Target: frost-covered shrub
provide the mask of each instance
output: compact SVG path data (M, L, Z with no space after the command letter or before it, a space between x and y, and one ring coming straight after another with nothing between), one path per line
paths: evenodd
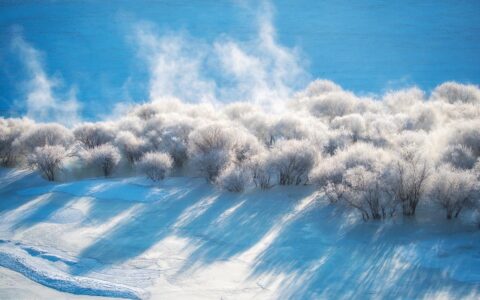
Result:
M33 168L38 170L50 181L55 181L55 175L60 168L62 164L62 162L66 156L66 151L64 147L57 145L52 146L48 145L43 146L35 148L33 152L28 155L27 160L28 165Z
M312 82L308 85L304 91L299 94L300 97L312 97L319 96L326 93L330 92L341 91L342 89L340 86L329 80L323 80L317 79Z
M143 120L148 120L155 116L158 112L158 109L156 104L152 103L148 103L139 106L134 110L134 114L138 117Z
M144 125L145 121L137 116L133 115L126 115L128 116L122 118L118 121L116 123L116 131L119 132L130 132L137 136L141 135L144 129Z
M409 112L412 110L412 107L415 107L424 102L425 93L418 88L407 88L409 89L404 89L396 91L391 91L385 94L382 101L386 106L392 113Z
M283 117L278 120L272 124L270 131L270 145L277 141L283 140L296 139L300 140L308 137L309 129L308 131L307 125L303 123L301 119L293 117Z
M221 172L216 181L219 186L228 191L233 192L243 192L250 183L252 179L252 176L249 170L245 167L233 165L226 168Z
M257 112L243 117L241 120L241 124L259 140L259 142L265 145L271 146L274 142L271 129L274 123L274 119L267 114Z
M73 141L73 136L69 130L63 126L56 124L37 124L26 131L20 135L20 137L14 142L26 153L32 153L35 149L39 147L60 145L61 146L66 147Z
M201 155L192 156L191 160L191 164L194 170L201 176L206 178L209 182L214 182L222 170L228 165L231 160L231 156L229 152L224 150L213 150Z
M281 185L298 185L303 183L307 183L309 173L315 164L317 154L314 148L306 141L288 140L277 142L272 150L271 159L271 163L278 175L278 183Z
M187 119L179 120L173 124L168 125L164 127L161 136L161 143L160 150L164 151L169 153L173 159L176 166L181 167L187 161L188 155L187 151L188 147L188 139L189 135L194 128L194 125L192 121Z
M393 120L400 129L407 131L421 131L419 130L429 131L433 129L437 123L438 117L436 111L432 105L428 105L425 103L420 103L408 108L411 110L404 112L395 114Z
M419 202L424 198L428 182L428 179L431 174L429 164L426 158L415 148L409 146L400 150L400 154L393 168L390 184L389 184L392 190L392 193L401 206L404 216L411 216L415 215L416 208Z
M480 157L480 121L477 120L467 121L462 122L451 125L453 127L448 133L448 145L462 145L470 149L475 157Z
M234 131L230 130L224 129L221 124L212 124L200 128L193 131L189 136L188 154L191 159L193 168L201 175L211 181L214 181L222 169L231 161L232 157L231 149L234 144Z
M143 140L138 138L132 133L127 131L122 132L118 133L115 139L114 143L120 150L128 161L132 164L138 161L142 156L145 151L145 144Z
M100 170L103 174L106 177L112 174L113 170L117 167L120 161L120 154L116 147L109 144L105 144L94 148L87 151L83 154L83 158L87 165Z
M463 145L453 145L447 147L444 152L442 156L442 161L449 164L455 168L464 169L472 169L476 161L476 159L471 149Z
M114 130L108 124L98 123L85 123L76 127L73 131L74 136L76 140L80 142L85 149L91 149L98 146L108 143L112 142L114 138L115 134Z
M247 132L238 131L235 136L232 146L232 158L234 163L239 164L249 160L253 157L264 150L262 149L264 148L254 136Z
M351 134L348 131L344 130L333 130L329 132L326 143L325 143L323 148L323 152L329 155L334 155L336 152L346 148L348 146L352 144L353 142Z
M263 190L269 189L274 186L274 180L276 176L276 170L272 163L269 152L265 151L260 153L251 159L248 163L248 167L251 171L252 178L255 185Z
M324 158L312 171L310 175L310 180L326 193L325 194L331 203L335 203L340 200L341 200L344 192L344 188L343 184L344 174L346 171L345 165L338 159L338 156Z
M165 122L164 117L156 115L158 116L153 116L147 119L144 124L143 130L141 135L146 142L146 147L150 147L150 151L156 151L160 150L162 143L162 137L163 127Z
M480 158L478 158L473 168L474 175L475 173L476 175L478 180L480 180Z
M378 147L384 147L390 144L392 136L396 134L400 131L398 126L392 120L392 116L381 114L367 114L364 119L365 119L366 125L365 140L373 144Z
M338 116L342 116L356 112L356 107L360 100L351 93L342 91L333 91L316 97L309 100L308 104L310 113L314 116L319 117L324 117L332 119Z
M366 125L364 120L362 116L358 114L351 114L346 116L338 117L334 118L331 123L331 128L343 130L349 133L353 142L357 142L357 141L365 136L366 129Z
M432 94L432 98L435 100L439 100L447 102L452 104L457 102L466 103L472 103L476 104L480 103L480 90L478 86L461 84L454 82L446 82L436 87Z
M390 176L388 172L382 165L383 168L368 170L363 166L358 166L347 170L344 176L342 199L346 201L351 206L359 210L361 213L364 220L372 219L377 220L394 216L397 205L386 184L385 176L386 177Z
M142 158L138 164L138 169L150 179L154 181L158 181L162 180L167 176L171 169L173 165L173 160L169 154L165 153L155 152L151 152L145 154Z
M377 148L370 144L361 143L357 143L341 151L330 157L324 158L311 173L311 181L322 189L327 197L332 203L343 202L349 206L359 210L365 220L370 219L381 219L392 216L395 212L396 206L396 202L389 189L391 155L384 150Z
M17 161L18 157L20 153L19 145L14 143L26 129L32 125L30 121L25 119L8 119L0 118L0 166L7 167L13 166Z
M254 113L257 113L257 107L249 103L236 102L238 103L233 103L229 104L225 107L224 112L231 120L239 120L243 119L245 115L250 115Z
M226 129L224 124L211 124L197 129L192 132L189 137L189 154L194 155L207 153L213 150L225 150L230 149L233 144L234 140L234 132L230 130Z
M446 212L447 219L456 218L465 207L474 206L474 197L477 196L479 186L478 180L473 172L469 170L458 170L447 166L443 166L438 168L432 178L429 192L431 200L441 206Z

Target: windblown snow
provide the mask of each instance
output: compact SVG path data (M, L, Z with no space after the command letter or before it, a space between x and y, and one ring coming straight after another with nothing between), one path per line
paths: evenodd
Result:
M255 190L240 194L221 191L201 179L172 177L153 185L139 177L85 180L66 183L49 183L34 173L16 170L2 169L0 183L0 274L0 298L33 298L38 295L69 299L88 295L135 299L216 299L421 298L473 299L480 297L480 231L470 224L443 220L443 216L432 216L420 206L415 222L400 218L382 222L364 222L355 213L330 204L312 187L275 187L267 191ZM27 278L19 277L10 271L17 272Z

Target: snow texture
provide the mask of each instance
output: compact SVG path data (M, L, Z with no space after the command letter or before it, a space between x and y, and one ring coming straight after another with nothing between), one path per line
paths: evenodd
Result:
M420 203L416 219L398 217L380 222L363 222L357 212L332 204L312 186L276 186L266 191L254 190L240 194L221 191L202 179L172 177L154 184L144 178L113 178L60 183L47 182L34 173L0 168L0 265L21 274L37 283L21 281L11 290L12 273L0 267L0 298L26 299L59 291L64 299L85 295L140 299L366 299L418 299L422 298L477 299L480 295L480 230L466 218L448 221Z

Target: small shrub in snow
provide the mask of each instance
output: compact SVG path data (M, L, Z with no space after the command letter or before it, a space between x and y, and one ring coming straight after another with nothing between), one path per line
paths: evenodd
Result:
M243 192L250 183L251 181L251 175L248 169L244 167L234 166L236 165L231 165L222 171L217 180L217 184L223 188L231 192Z
M468 170L459 170L446 166L442 166L433 174L429 193L432 201L440 205L446 212L447 219L456 218L465 207L474 205L473 201L478 189L478 182L473 172Z
M168 154L164 153L160 153L146 153L142 158L138 164L138 167L140 171L153 181L159 181L164 179L167 175L172 167L173 163L173 159Z
M84 155L84 159L88 165L101 170L101 171L105 177L109 176L117 166L120 161L120 155L118 150L113 146L109 144L105 144L94 148L87 151Z
M42 147L38 147L28 156L27 161L30 167L38 170L50 181L54 181L56 172L60 169L63 160L66 156L66 152L65 147L56 145L52 146L47 145Z

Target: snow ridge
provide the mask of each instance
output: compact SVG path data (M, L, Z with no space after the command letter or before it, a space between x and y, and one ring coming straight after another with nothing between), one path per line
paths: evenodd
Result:
M38 267L38 262L34 262L35 258L29 256L23 253L15 253L14 249L3 248L0 252L0 266L7 268L20 273L30 279L45 286L64 292L82 295L100 296L131 299L141 299L146 297L145 293L137 289L123 285L86 277L72 276L64 273L59 270L48 270L49 268Z

